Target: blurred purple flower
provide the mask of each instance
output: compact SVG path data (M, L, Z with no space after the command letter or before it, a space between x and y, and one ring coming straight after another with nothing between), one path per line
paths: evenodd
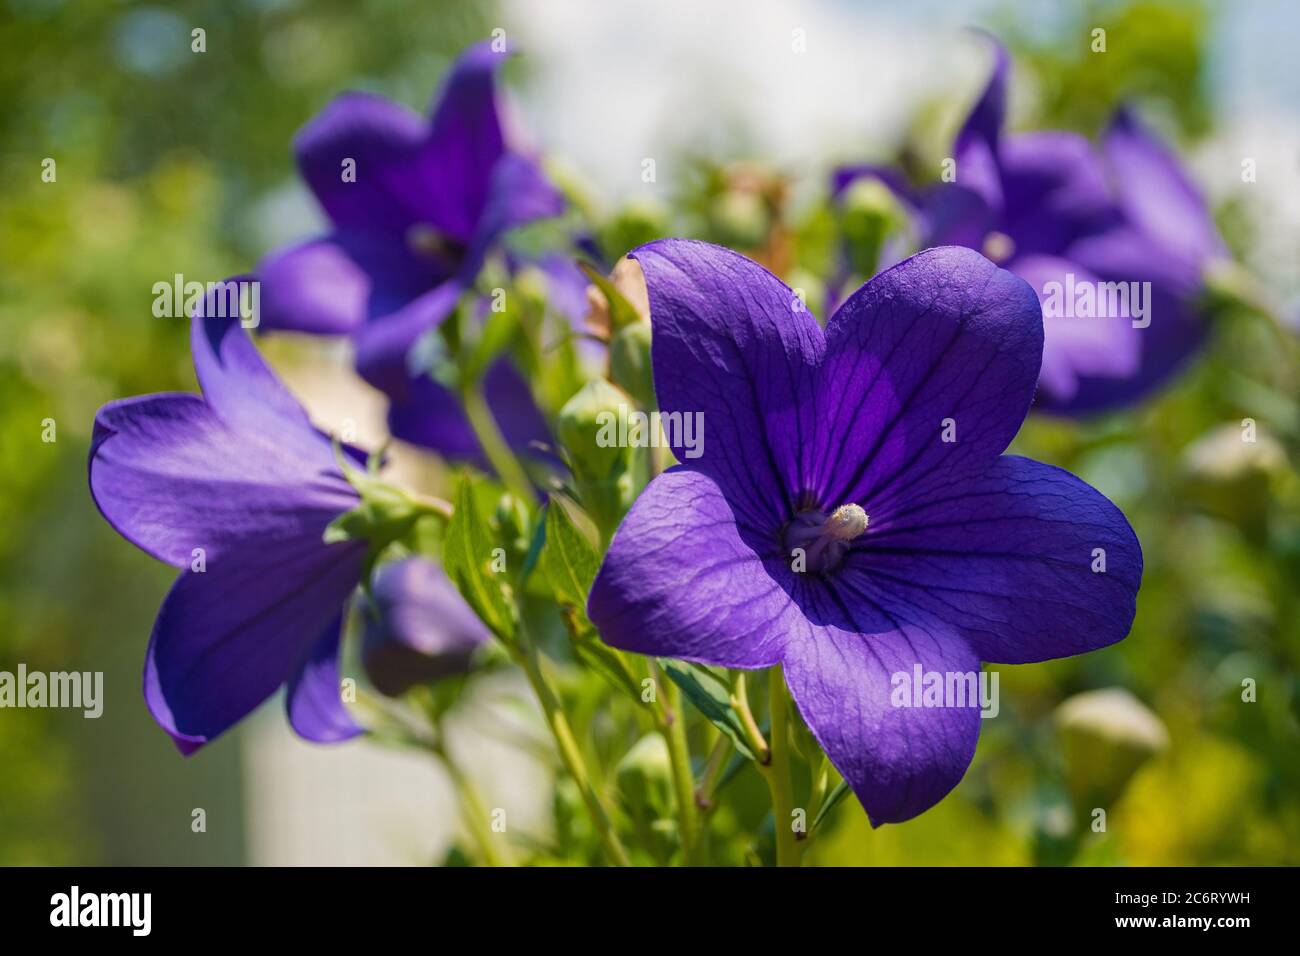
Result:
M365 626L362 650L362 663L376 689L389 696L399 696L412 687L468 671L476 653L491 635L438 565L418 556L384 566L376 575L369 599L364 603Z
M620 649L734 668L762 668L781 663L798 711L876 824L906 820L933 805L958 783L973 755L980 726L979 706L893 707L894 675L937 672L945 678L979 672L980 662L1027 663L1092 651L1124 638L1133 619L1143 563L1139 543L1121 512L1092 487L1058 468L1002 453L1018 430L1034 396L1044 338L1040 307L1028 285L971 250L953 247L924 251L874 278L850 297L822 329L789 287L741 255L705 243L664 239L634 251L649 286L655 387L663 413L705 415L704 455L661 474L637 500L614 537L591 591L588 612L606 642Z
M436 453L449 460L467 462L487 471L490 467L456 393L427 372L408 377L403 387L390 394L388 428L393 437ZM507 444L521 455L553 461L542 449L550 446L552 440L546 421L533 396L530 385L511 358L504 355L488 366L482 385L485 401ZM545 282L548 302L574 331L583 331L587 309L587 280L571 258L553 253L531 262L513 257L509 263L513 272L535 267ZM488 308L487 299L481 299L471 321L483 321Z
M316 428L262 360L237 319L193 318L191 348L202 395L173 392L114 401L97 412L89 460L89 485L96 505L112 527L147 554L183 569L159 610L145 659L144 693L150 712L186 755L212 740L285 685L289 722L300 735L313 741L342 741L360 732L341 703L337 660L344 604L362 577L366 542L323 543L322 535L332 520L357 505L358 495L339 470L329 438Z
M1009 62L1005 49L994 40L995 63L990 79L960 131L953 148L957 179L915 192L895 175L869 166L847 167L836 172L832 186L838 194L860 176L874 176L889 186L912 213L923 247L955 244L974 248L1029 281L1042 299L1047 284L1096 291L1101 283L1151 283L1142 318L1133 303L1104 317L1084 318L1045 309L1045 341L1038 407L1058 414L1084 414L1113 409L1143 398L1173 375L1201 345L1208 329L1196 303L1206 265L1227 255L1206 204L1175 158L1126 108L1118 111L1105 133L1100 151L1081 135L1058 130L1004 135Z
M456 61L427 121L400 105L370 94L350 92L339 97L298 134L294 147L302 174L330 219L330 233L272 255L261 264L263 322L266 328L353 336L360 374L394 398L401 398L407 386L406 353L420 336L443 320L474 281L486 256L504 232L526 222L560 214L564 201L533 160L508 147L496 103L495 72L506 57L485 41L467 49Z

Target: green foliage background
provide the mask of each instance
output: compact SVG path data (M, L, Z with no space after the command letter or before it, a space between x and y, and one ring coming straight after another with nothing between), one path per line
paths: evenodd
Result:
M259 203L294 176L288 144L296 129L342 87L370 88L422 107L457 49L486 33L490 20L481 6L460 3L198 2L159 9L138 4L0 0L0 475L0 669L105 670L107 707L98 722L57 711L0 711L0 863L237 863L245 859L237 733L184 762L152 724L139 697L139 671L152 617L173 573L122 542L97 515L86 489L85 457L94 410L113 397L193 386L184 323L153 318L151 285L172 275L219 277L249 268L268 248L253 226ZM986 724L973 768L954 795L915 821L872 832L856 802L845 801L809 859L822 864L1122 862L1136 864L1300 863L1300 763L1296 762L1300 666L1300 486L1293 466L1300 443L1295 350L1255 313L1222 305L1213 349L1174 388L1137 410L1080 426L1033 419L1013 449L1071 469L1110 495L1130 517L1144 546L1146 572L1133 634L1120 645L1080 659L1001 669L1003 716ZM1080 26L1053 38L1022 36L1016 7L994 24L1043 93L1029 122L1094 132L1117 100L1132 96L1159 111L1184 146L1213 130L1216 120L1203 86L1205 37L1213 17L1196 3L1096 4L1087 17L1125 38L1104 72L1091 67ZM1061 814L1070 812L1052 712L1072 692L1126 686L1161 718L1170 733L1170 750L1142 767L1110 811L1108 831L1064 848ZM756 206L737 205L727 169L703 156L671 210L627 209L598 227L614 254L661 231L756 246L781 217L787 273L816 273L828 264L834 217L823 203L788 213L769 191ZM1249 416L1282 456L1210 474L1187 451L1220 428L1235 431ZM734 809L715 823L724 838L718 859L742 864L755 858L743 835L760 827L766 795L754 779L737 779ZM901 158L919 169L951 135L952 103L922 110ZM1223 230L1248 266L1260 236L1224 208ZM557 795L560 836L581 845L583 820L566 816L564 788ZM601 707L603 686L573 687L580 709ZM190 834L190 808L209 809L209 833ZM207 54L189 54L190 25L207 29ZM42 158L57 159L58 183L40 181ZM1241 680L1257 681L1258 702L1242 703ZM57 420L57 442L40 441L45 418Z

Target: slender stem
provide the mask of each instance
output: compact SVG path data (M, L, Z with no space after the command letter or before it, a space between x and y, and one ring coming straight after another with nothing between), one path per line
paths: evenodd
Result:
M662 712L660 731L668 747L678 812L684 865L691 866L695 864L698 835L698 819L694 788L694 780L686 731L685 718L680 687L668 680L666 692L668 706Z
M535 497L533 486L520 462L505 440L484 398L481 387L475 386L462 391L462 401L467 417L489 463L507 488L523 502L531 501Z
M714 791L732 748L732 740L728 735L720 733L707 759L700 784L696 793L696 802L706 816L714 809L713 799Z
M591 781L572 730L556 695L543 674L538 652L533 642L528 641L517 656L537 697L556 742L564 765L578 787L607 856L616 866L630 866L630 861L614 829L609 815Z
M826 796L829 783L829 771L828 762L823 753L820 759L814 761L811 777L811 787L808 806L820 808Z
M771 762L764 770L772 796L777 865L781 867L799 866L800 850L792 824L794 811L789 748L788 717L788 700L781 666L777 664L769 670L769 702L771 729Z
M753 716L749 703L746 688L746 678L744 670L734 672L731 700L732 705L740 715L746 739L758 760L760 767L767 765L771 759L770 750Z
M444 747L438 746L436 751L453 782L457 792L463 820L477 843L487 865L494 867L514 866L513 859L503 840L499 840L491 828L487 808L478 789L446 751Z

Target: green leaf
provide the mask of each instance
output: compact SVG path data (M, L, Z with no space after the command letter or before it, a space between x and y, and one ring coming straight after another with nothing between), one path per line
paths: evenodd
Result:
M545 539L540 558L541 565L558 599L580 611L585 619L586 601L600 564L600 558L594 546L572 520L562 505L553 500L546 508L545 527Z
M731 739L739 753L752 760L756 758L745 736L741 719L731 704L730 690L726 682L711 670L702 666L687 662L659 658L659 665L674 683L678 685L695 706L710 722Z
M487 521L477 506L472 480L467 474L459 480L454 501L454 511L446 532L443 555L445 570L469 604L492 632L505 640L512 636L515 630L511 599L503 588L504 576L491 570L494 549L498 546L492 535Z
M825 799L816 814L810 830L815 831L829 812L851 792L850 786L846 780L842 779Z
M591 282L597 286L607 299L610 309L610 321L612 329L619 329L631 323L640 321L640 316L635 308L617 288L610 279L589 262L578 261L579 267Z

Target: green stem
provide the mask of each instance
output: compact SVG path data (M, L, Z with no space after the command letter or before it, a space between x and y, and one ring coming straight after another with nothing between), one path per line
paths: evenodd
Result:
M537 697L553 735L565 767L577 785L590 814L593 823L607 856L616 866L630 866L630 861L614 829L609 815L591 781L571 727L556 695L543 674L539 654L534 644L529 640L517 656Z
M694 780L686 731L685 718L680 688L673 681L666 681L667 707L662 713L661 732L668 747L679 818L684 866L694 866L698 837L698 818L694 787Z
M506 487L524 503L531 501L535 498L533 486L520 462L505 440L484 398L481 387L476 386L463 390L461 398L467 417L488 461Z
M744 732L747 742L757 758L760 767L767 765L771 759L770 750L754 718L749 704L746 686L745 671L735 671L733 679L731 702L733 707L740 716Z
M777 664L769 670L769 702L771 729L771 762L763 769L772 796L777 865L781 867L798 867L800 862L800 848L792 824L794 810L789 747L788 716L788 700L781 666Z
M457 791L462 818L478 845L487 866L498 867L514 866L513 859L503 840L499 840L491 828L488 811L479 791L472 781L466 776L455 761L451 759L443 747L438 746L435 751L442 761Z
M732 749L732 739L725 734L719 734L707 760L696 796L697 805L701 808L706 818L715 807L713 796L720 776Z

